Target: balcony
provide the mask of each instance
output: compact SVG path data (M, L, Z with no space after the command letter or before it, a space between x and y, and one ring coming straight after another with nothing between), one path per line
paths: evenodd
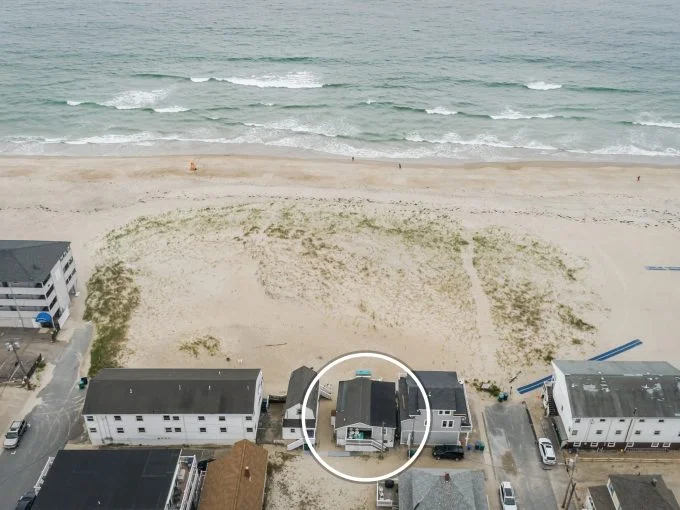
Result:
M393 480L384 480L376 484L376 504L377 508L387 508L395 510L399 508L399 498L397 488L397 482Z

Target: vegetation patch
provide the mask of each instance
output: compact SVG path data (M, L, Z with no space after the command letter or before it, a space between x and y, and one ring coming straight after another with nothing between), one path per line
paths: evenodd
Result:
M477 379L473 379L472 384L475 389L480 392L485 392L493 396L493 397L497 397L501 392L501 388L494 382L490 380L486 381L482 381Z
M211 356L214 356L220 353L220 340L210 335L205 335L205 336L189 341L185 341L180 344L179 350L190 354L197 358L202 350L206 352Z
M127 266L121 261L111 261L104 264L97 266L87 284L88 293L84 318L94 323L96 332L91 351L91 358L89 375L93 377L100 369L119 367L119 359L124 347L130 318L134 310L139 303L139 291L134 281L132 269Z

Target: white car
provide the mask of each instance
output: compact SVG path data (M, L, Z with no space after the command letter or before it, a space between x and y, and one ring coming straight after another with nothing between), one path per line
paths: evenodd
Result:
M538 442L539 448L540 453L543 464L548 465L555 465L557 461L555 451L552 444L550 440L546 438L538 438Z
M515 498L514 491L510 483L511 482L503 481L500 485L499 490L499 494L502 507L503 510L517 510L516 500Z

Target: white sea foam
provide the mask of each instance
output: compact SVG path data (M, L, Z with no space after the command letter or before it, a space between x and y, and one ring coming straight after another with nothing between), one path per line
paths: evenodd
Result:
M637 125L649 126L662 127L667 128L680 129L680 123L667 121L638 121L633 123Z
M213 78L219 81L226 81L233 84L247 86L252 86L262 88L288 88L292 89L307 88L321 88L324 84L317 79L319 78L308 72L292 72L285 75L272 75L252 76L247 78L241 77L219 78Z
M68 100L67 103L67 105L72 106L77 106L83 104L83 101L74 101Z
M501 113L497 115L490 115L490 118L496 120L516 120L537 118L540 119L545 119L554 118L554 115L548 114L543 114L529 115L510 109L506 109Z
M102 144L138 144L142 142L148 142L160 139L157 136L149 132L142 132L130 135L122 135L114 134L88 137L74 140L59 140L59 142L71 145Z
M198 83L206 82L210 80L210 77L192 77L189 79L193 82Z
M117 95L111 100L101 103L100 104L104 106L111 107L121 110L145 108L151 107L158 101L166 97L169 93L169 89L157 89L159 90L145 91L141 91L137 90L127 91Z
M481 146L512 149L553 150L557 148L534 141L524 142L508 142L498 139L496 136L488 134L481 134L472 139L467 140L462 138L456 133L449 133L440 138L431 139L425 138L417 133L411 133L406 138L407 141L416 142L423 142L433 144L448 144L468 146Z
M525 85L528 88L534 90L551 90L563 88L561 84L557 84L549 83L542 81L537 81L535 82L531 82Z
M156 112L161 113L176 113L189 111L191 109L187 108L178 106L170 106L172 107L154 108L155 113Z
M326 122L319 124L311 124L303 122L293 118L283 120L265 124L253 123L243 123L249 127L264 128L269 130L284 131L289 131L297 133L318 135L326 137L333 138L340 136L351 136L359 132L354 126L349 125L341 120L337 120L333 122Z
M455 115L459 112L440 107L437 107L433 109L426 109L426 113L428 114L445 115Z
M628 155L641 156L664 157L676 157L680 156L680 150L673 148L667 148L663 150L649 150L633 145L618 145L614 146L611 146L591 151L587 153L599 155Z

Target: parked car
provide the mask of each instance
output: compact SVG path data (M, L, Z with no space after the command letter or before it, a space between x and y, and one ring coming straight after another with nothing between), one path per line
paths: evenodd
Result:
M23 420L16 420L11 423L9 429L5 435L3 446L7 449L13 449L17 447L21 439L26 432L28 430L29 426L25 419Z
M463 460L465 451L463 447L459 445L435 445L432 450L432 454L437 460L442 459Z
M552 444L550 440L546 438L538 438L539 449L541 457L543 464L550 465L556 465L556 456L555 451Z
M503 510L517 510L516 501L514 491L510 483L511 482L503 481L500 485L499 490L499 494L502 507Z
M36 495L33 491L29 491L24 494L18 501L17 505L14 510L30 510L33 506L36 499Z

